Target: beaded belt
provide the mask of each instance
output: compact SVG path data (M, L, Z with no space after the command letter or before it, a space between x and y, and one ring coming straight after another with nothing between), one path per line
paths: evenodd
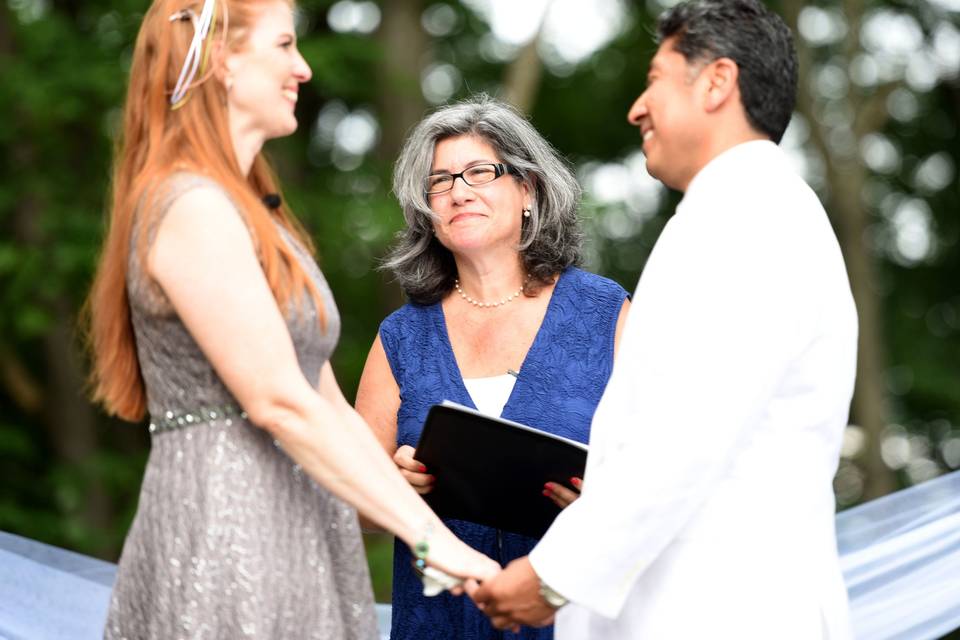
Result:
M155 433L169 431L185 427L208 423L218 419L225 418L228 426L232 423L232 418L237 417L247 420L248 414L235 405L227 404L213 407L202 407L198 410L182 411L167 410L158 417L151 416L151 421L149 425L149 433Z

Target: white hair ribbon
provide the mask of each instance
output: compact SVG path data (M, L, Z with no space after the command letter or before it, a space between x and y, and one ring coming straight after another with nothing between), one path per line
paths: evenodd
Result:
M172 14L169 19L171 22L189 17L194 27L194 34L182 68L170 99L171 108L175 109L181 106L203 60L203 45L212 24L216 0L205 0L199 18L191 8Z

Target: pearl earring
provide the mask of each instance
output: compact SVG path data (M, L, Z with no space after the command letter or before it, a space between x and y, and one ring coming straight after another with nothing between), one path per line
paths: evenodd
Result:
M523 217L528 218L531 216L531 210L529 206L526 206L522 211Z

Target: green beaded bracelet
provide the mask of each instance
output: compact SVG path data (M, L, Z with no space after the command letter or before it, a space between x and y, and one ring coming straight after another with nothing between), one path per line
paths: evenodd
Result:
M416 559L415 563L418 568L422 570L426 567L426 559L429 549L429 545L425 539L415 544L414 551Z

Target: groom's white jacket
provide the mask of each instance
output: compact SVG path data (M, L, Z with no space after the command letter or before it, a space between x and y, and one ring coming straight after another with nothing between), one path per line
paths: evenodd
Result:
M611 379L594 417L582 498L564 510L530 556L535 570L546 583L573 602L557 613L557 640L628 639L844 640L850 636L846 594L837 559L832 486L854 383L857 333L856 313L840 249L822 206L776 145L766 141L741 144L714 159L695 177L648 260L634 296Z

